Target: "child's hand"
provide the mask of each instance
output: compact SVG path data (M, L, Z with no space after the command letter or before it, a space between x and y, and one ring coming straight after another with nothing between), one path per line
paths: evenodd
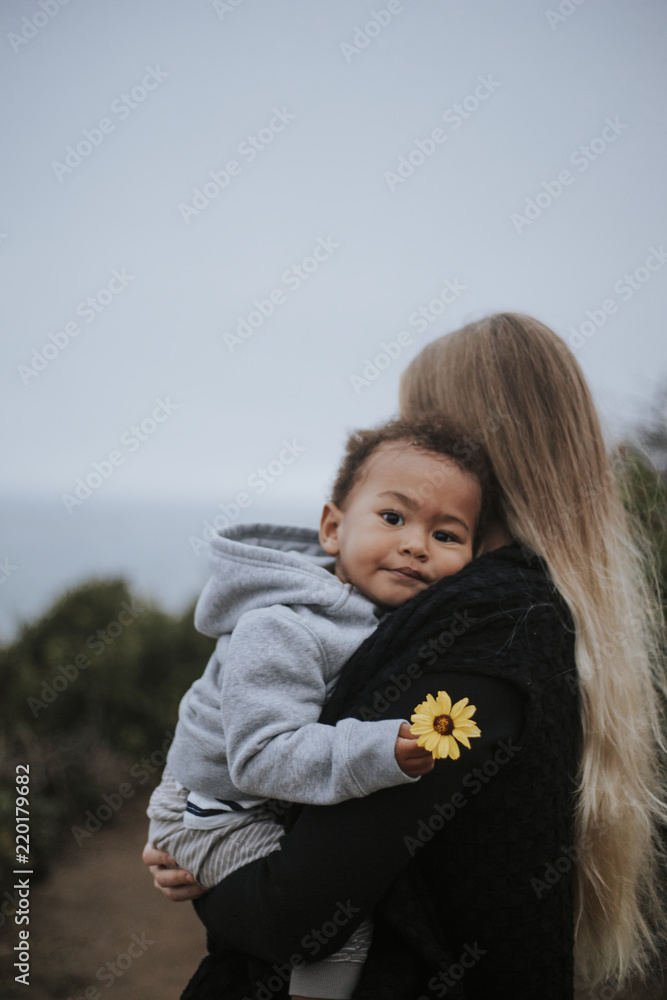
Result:
M149 842L145 846L142 856L142 860L149 869L154 878L154 886L162 892L165 897L172 901L182 901L194 899L208 891L208 890L197 884L192 874L179 868L177 862L164 851L157 849Z
M430 771L434 766L434 759L431 753L422 747L417 746L417 736L411 733L409 723L403 722L400 728L395 747L395 756L398 764L402 771L411 777L417 777Z

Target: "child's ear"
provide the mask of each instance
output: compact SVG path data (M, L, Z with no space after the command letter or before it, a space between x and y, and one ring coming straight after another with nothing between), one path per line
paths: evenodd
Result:
M342 519L342 512L336 505L329 501L323 507L319 532L319 539L321 547L330 555L338 555L339 551L339 529Z

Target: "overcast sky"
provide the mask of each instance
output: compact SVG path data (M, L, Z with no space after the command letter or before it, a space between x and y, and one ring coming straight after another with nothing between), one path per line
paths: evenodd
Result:
M667 9L656 0L555 1L525 0L191 0L4 0L0 14L4 141L0 250L2 255L4 452L1 471L6 493L40 495L64 520L77 517L78 507L62 498L97 470L86 505L100 497L232 504L239 492L259 497L262 477L276 504L322 498L348 429L380 421L395 411L400 370L428 340L490 311L510 309L534 314L573 344L605 418L614 428L654 387L667 368L664 325L667 277L664 179ZM383 341L396 356L376 377L366 361L381 353Z

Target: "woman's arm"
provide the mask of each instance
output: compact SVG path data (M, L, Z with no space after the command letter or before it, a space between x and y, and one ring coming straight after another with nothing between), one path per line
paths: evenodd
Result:
M470 750L462 746L459 760L438 760L433 770L414 784L384 789L364 799L355 799L329 807L304 807L293 828L281 841L281 850L238 870L194 904L215 941L225 947L255 955L269 961L320 960L339 949L421 845L420 837L448 824L428 825L430 818L442 816L452 804L459 810L469 797L475 770L501 752L508 763L518 751L523 722L523 698L514 686L505 681L469 674L448 672L427 674L413 681L407 691L402 691L388 716L407 718L426 696L445 689L455 701L466 696L477 708L475 718L482 735L472 740Z

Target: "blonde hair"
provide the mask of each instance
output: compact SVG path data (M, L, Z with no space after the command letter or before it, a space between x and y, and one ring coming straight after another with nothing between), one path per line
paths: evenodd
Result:
M576 872L575 953L578 976L589 988L606 980L621 985L629 976L646 974L664 939L666 921L658 885L661 858L659 826L667 821L667 807L660 752L665 750L660 695L666 693L661 657L661 610L648 546L621 504L616 474L605 448L598 417L581 369L566 344L542 323L521 314L496 314L428 344L402 374L400 407L405 418L430 412L456 420L473 447L485 447L500 488L499 514L513 539L542 556L573 617L584 737L576 809L577 868Z

